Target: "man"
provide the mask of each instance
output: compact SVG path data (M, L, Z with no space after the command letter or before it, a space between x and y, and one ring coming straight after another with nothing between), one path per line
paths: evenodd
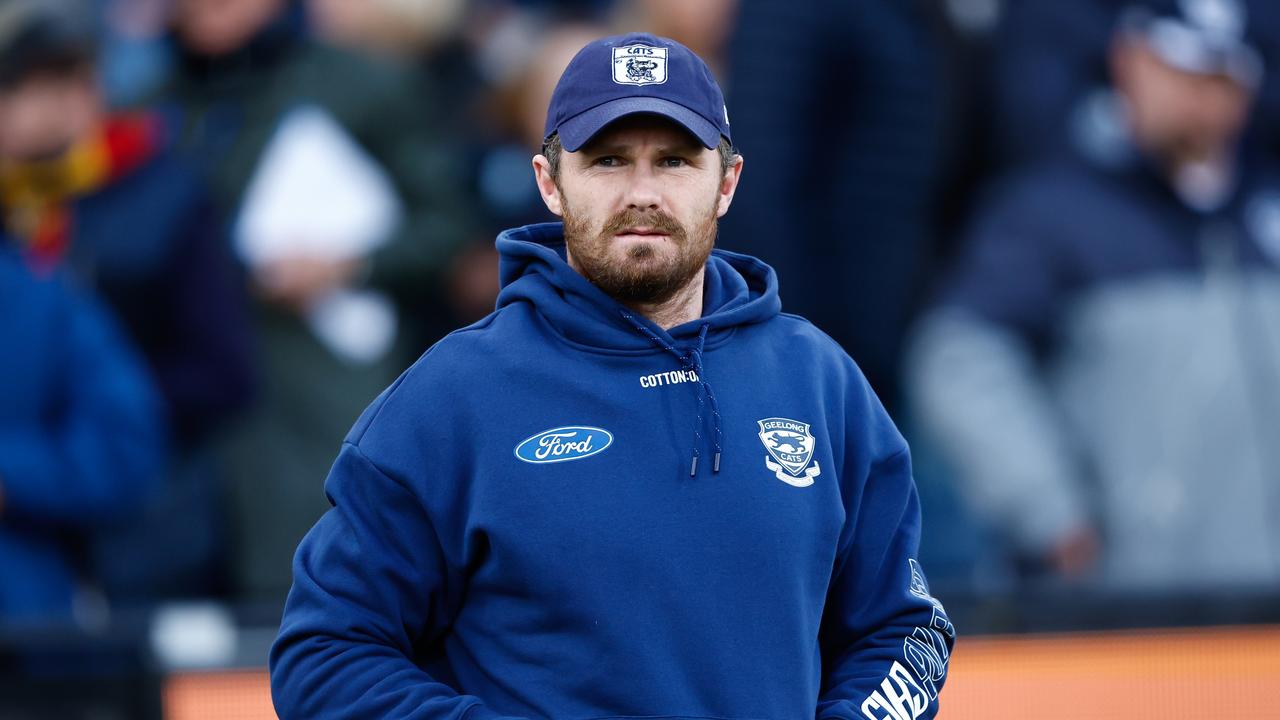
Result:
M754 258L711 250L718 220L730 207L743 165L732 149L722 94L702 60L677 43L643 33L592 41L571 61L550 101L545 150L532 161L544 202L565 222L522 227L498 237L504 287L494 315L439 342L362 416L345 443L326 487L334 505L300 546L281 632L271 654L274 700L281 717L545 718L654 716L688 718L914 718L934 716L954 632L915 560L920 518L907 447L852 361L831 340L797 317L781 315L774 273Z
M1130 7L1120 20L1109 57L1114 95L1099 98L1076 137L1078 152L1018 174L979 213L970 247L937 308L920 327L911 364L921 426L939 443L976 508L1006 537L1024 567L1060 578L1089 578L1122 590L1200 590L1280 581L1280 544L1273 489L1280 462L1267 431L1280 419L1280 339L1272 321L1280 304L1280 188L1261 154L1242 153L1239 140L1261 69L1257 55L1245 42L1242 7L1224 0L1148 3Z

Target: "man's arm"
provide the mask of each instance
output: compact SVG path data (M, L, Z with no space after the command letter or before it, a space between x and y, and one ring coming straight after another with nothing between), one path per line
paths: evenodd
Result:
M899 448L871 462L869 467L845 470L865 479L859 496L846 501L849 512L824 613L820 640L823 658L823 680L816 713L818 720L914 720L934 717L938 710L938 694L944 682L956 633L941 604L931 597L917 556L920 522L920 510L907 447L899 439Z
M326 483L332 507L300 544L294 563L294 583L287 602L279 636L269 655L274 706L282 719L328 717L411 718L415 720L490 720L501 717L483 706L477 697L462 694L433 678L414 662L416 643L435 641L454 617L463 581L446 559L433 524L419 497L400 481L385 474L354 444L346 443Z

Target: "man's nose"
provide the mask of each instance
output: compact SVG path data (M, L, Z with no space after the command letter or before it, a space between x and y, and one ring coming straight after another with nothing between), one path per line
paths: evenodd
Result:
M626 191L627 207L644 210L659 209L661 204L661 181L654 168L638 162L634 167Z

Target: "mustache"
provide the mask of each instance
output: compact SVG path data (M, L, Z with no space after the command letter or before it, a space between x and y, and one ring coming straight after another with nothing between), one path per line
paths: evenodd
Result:
M648 227L655 231L669 235L674 239L682 239L685 234L683 226L671 216L660 210L645 212L633 208L629 208L610 217L601 231L603 235L613 235L632 227Z

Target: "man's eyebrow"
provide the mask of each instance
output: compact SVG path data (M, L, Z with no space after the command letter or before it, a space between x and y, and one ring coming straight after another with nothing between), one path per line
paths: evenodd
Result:
M690 140L691 141L682 141L668 145L660 146L658 149L660 153L669 154L673 153L684 154L698 154L702 152L703 147L699 142Z
M610 155L625 155L634 147L624 143L590 143L579 150L583 155L596 157ZM672 143L661 145L657 148L658 154L695 154L700 153L703 146L695 140L683 140Z
M598 156L622 154L626 152L629 146L622 144L590 143L580 148L579 153L584 156Z

